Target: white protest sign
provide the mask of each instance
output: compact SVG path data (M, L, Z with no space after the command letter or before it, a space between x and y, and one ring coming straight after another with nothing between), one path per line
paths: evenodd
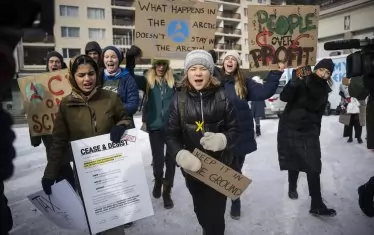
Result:
M72 149L79 179L90 228L92 233L97 233L137 220L150 216L154 214L140 150L137 146L137 129L131 129L126 131L126 133L119 144L111 143L109 134L94 137L71 142Z
M54 223L61 228L66 229L80 231L88 231L84 209L80 200L78 196L70 185L66 180L64 180L52 186L52 194L49 196L44 193L44 191L39 191L30 195L27 197L36 208L45 216Z

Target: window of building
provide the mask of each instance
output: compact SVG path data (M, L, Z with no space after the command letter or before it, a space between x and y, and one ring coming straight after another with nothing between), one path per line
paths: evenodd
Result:
M106 31L105 29L97 28L90 28L88 29L89 39L92 40L101 40L105 38L105 31Z
M246 23L244 23L244 31L248 31L248 24Z
M78 27L61 27L61 37L80 37L80 28Z
M63 56L65 58L72 58L77 55L80 55L81 53L81 49L77 48L62 48Z
M88 7L87 10L87 15L88 19L102 20L105 19L105 9L101 8L92 8Z
M60 16L74 17L78 17L79 15L79 8L76 6L70 6L64 5L60 5Z
M245 54L245 58L246 62L249 62L249 54Z
M244 16L247 16L247 10L249 9L245 8L244 9Z

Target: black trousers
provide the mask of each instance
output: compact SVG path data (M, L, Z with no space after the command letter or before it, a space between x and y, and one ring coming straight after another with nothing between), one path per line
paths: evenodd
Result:
M160 130L154 130L149 132L149 137L151 148L153 159L153 172L155 179L159 179L164 177L164 165L165 167L165 181L170 184L173 185L175 173L176 163L174 159L168 154L167 150L165 155L165 135L164 131Z
M355 132L355 138L361 138L362 130L362 126L360 125L359 114L351 114L350 121L349 125L347 127L345 124L344 129L344 137L348 137L352 138L353 136L353 128Z
M183 174L186 175L186 184L188 189L192 196L194 208L194 211L197 217L199 223L202 227L206 235L224 235L225 229L225 221L224 217L226 208L226 203L227 197L210 187L188 175L185 173Z
M74 174L72 167L71 168L70 164L66 164L66 165L61 166L59 170L59 173L57 174L56 183L61 181L65 179L66 180L70 183L73 188L76 189ZM51 149L53 140L51 135L45 135L43 136L42 137L42 141L46 149L46 153L48 157L51 153ZM70 152L70 150L67 150L67 152Z
M245 160L245 155L235 155L234 159L233 160L231 168L240 173L242 173L242 168L244 164Z
M307 178L309 191L309 195L313 198L311 199L321 199L321 190L320 179L320 175L315 173L307 173ZM297 186L297 182L299 174L299 172L297 171L289 170L288 173L289 189L292 190L296 190Z

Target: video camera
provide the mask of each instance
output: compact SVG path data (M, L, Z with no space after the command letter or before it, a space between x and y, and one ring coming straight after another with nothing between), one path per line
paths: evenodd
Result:
M324 43L324 49L328 51L336 50L357 49L362 49L360 50L348 55L346 61L346 76L350 78L360 76L370 77L374 77L374 39L366 38L362 40L356 39L344 40L332 41Z

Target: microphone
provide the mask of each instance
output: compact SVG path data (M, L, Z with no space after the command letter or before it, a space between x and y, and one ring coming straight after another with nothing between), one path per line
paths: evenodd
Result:
M365 44L366 41L362 41L358 39L351 39L349 40L340 40L328 42L324 43L324 49L329 51L330 50L336 50L353 49L358 49L365 45L361 45L364 44Z

